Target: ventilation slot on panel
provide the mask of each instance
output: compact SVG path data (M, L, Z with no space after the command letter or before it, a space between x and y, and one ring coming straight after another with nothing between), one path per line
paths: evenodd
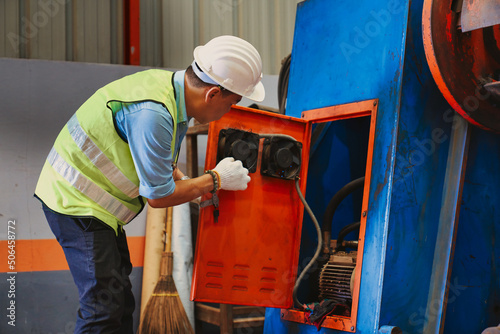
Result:
M209 261L207 264L207 266L212 267L218 267L222 268L224 267L223 263L219 262Z
M218 278L222 278L222 274L221 273L213 272L207 272L206 277Z
M250 267L248 265L237 264L232 268L236 269L241 270L250 270Z
M222 289L222 285L218 284L209 283L207 284L206 285L207 288Z
M263 277L262 279L261 277L261 282L268 283L275 283L276 281L276 279L275 278Z

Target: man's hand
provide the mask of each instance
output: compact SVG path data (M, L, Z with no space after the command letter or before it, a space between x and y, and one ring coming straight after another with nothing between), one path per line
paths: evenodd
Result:
M178 181L179 180L183 177L184 177L184 175L182 171L177 167L173 169L172 178L173 176L174 181Z
M219 174L221 183L220 188L226 190L245 190L250 179L248 175L248 170L242 166L242 162L231 157L227 157L219 162L213 170Z

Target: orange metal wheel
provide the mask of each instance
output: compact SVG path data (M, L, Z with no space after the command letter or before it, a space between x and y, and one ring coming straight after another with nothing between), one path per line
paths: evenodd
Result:
M500 94L498 94L500 81L500 25L495 25L466 32L462 32L460 23L462 8L453 8L455 2L451 0L425 0L423 11L423 38L426 57L435 82L446 99L453 109L459 113L469 122L483 129L500 132ZM475 15L476 13L467 12L466 15ZM468 2L464 0L465 7ZM489 1L484 2L490 5Z

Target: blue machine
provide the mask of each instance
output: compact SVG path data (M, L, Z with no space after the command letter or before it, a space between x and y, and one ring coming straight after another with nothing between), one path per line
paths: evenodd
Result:
M320 333L479 333L486 328L500 324L500 272L500 217L496 215L500 201L500 136L468 124L450 106L433 79L425 55L422 34L423 0L355 1L308 0L298 4L286 110L287 115L300 117L303 111L372 99L379 100L375 137L356 326L345 331L323 328ZM338 122L326 128L311 155L306 198L318 219L322 216L330 198L344 185L363 174L367 147L357 144L367 127L363 122ZM295 321L282 320L281 309L267 309L264 333L318 333L317 327ZM358 201L354 195L339 207L332 222L332 239L345 224L359 219ZM316 246L316 233L311 221L305 218L302 237L300 264L311 258ZM312 276L301 285L299 296L304 301L313 301L316 293Z

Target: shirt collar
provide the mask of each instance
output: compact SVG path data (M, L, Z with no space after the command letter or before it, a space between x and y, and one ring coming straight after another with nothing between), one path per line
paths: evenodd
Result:
M177 123L186 122L189 120L187 116L185 103L184 88L184 80L185 70L179 71L174 73L173 81L174 85L175 94L177 109Z

